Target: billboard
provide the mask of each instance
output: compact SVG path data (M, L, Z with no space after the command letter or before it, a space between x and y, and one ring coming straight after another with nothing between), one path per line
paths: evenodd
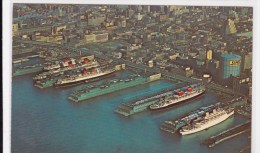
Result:
M241 60L230 60L229 63L230 66L239 66L241 62L239 61Z

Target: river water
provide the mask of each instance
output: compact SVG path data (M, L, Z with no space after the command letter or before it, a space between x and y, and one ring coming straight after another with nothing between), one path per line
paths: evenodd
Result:
M72 92L73 88L58 89L54 88L43 89L39 89L33 86L32 79L32 75L27 75L14 78L12 85L12 139L11 144L13 153L110 153L236 153L248 143L248 139L249 133L246 133L220 144L213 148L209 148L201 144L202 140L233 126L243 123L246 119L240 116L236 115L222 123L207 130L192 135L182 136L178 133L174 134L170 134L162 131L159 128L163 121L172 118L176 118L188 112L209 104L216 103L216 97L211 93L207 93L202 97L198 99L172 107L168 109L154 112L146 111L139 113L129 117L125 117L115 113L114 112L118 105L124 102L125 97L131 97L144 93L151 92L155 89L174 86L172 82L158 81L113 93L79 103L73 103L67 99L68 95Z

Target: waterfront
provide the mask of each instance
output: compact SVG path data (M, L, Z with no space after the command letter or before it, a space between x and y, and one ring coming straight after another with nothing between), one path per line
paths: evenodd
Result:
M29 152L40 152L49 153L56 152L69 153L73 152L82 153L100 153L115 152L130 153L134 152L141 153L159 153L166 153L170 152L185 153L220 153L236 153L244 146L248 144L247 139L250 133L246 133L220 144L213 148L208 147L200 144L203 140L226 129L242 123L247 119L238 115L206 131L183 137L179 134L169 135L171 134L161 131L159 128L162 122L170 118L176 118L188 112L203 106L216 102L216 98L210 93L206 93L206 95L200 99L195 100L191 103L184 103L165 110L153 112L147 111L128 117L124 117L114 113L114 109L123 102L123 99L144 92L152 91L156 88L162 88L170 85L169 82L162 81L158 81L107 95L96 98L80 103L76 103L70 102L67 98L74 88L67 88L57 89L53 88L41 90L33 86L31 75L24 76L13 78L12 93L12 152L26 153Z

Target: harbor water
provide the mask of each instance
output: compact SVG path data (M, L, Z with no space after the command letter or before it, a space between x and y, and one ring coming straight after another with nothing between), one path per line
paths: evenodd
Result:
M164 110L154 111L145 111L129 117L125 117L115 113L114 110L124 101L125 97L130 97L144 93L151 92L158 88L173 86L170 82L162 81L153 82L139 86L102 96L78 103L74 103L68 100L68 96L72 92L73 88L58 88L39 89L33 86L32 75L27 75L14 78L12 84L12 126L11 130L12 134L11 139L12 153L110 153L168 153L172 152L177 153L236 153L241 149L248 144L248 139L249 133L246 133L219 144L212 149L200 143L205 139L222 131L239 124L243 123L246 119L238 115L236 115L222 123L209 129L192 135L182 136L178 133L170 134L160 130L160 126L164 120L176 118L196 109L216 102L216 97L211 93L206 92L206 94L200 98L180 104Z

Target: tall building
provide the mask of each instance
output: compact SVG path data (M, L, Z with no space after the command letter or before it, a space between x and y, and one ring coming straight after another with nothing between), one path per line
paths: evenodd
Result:
M241 56L234 54L222 54L221 57L220 68L221 74L220 72L221 76L221 79L227 79L231 77L229 76L239 76L240 74L241 58Z
M230 19L228 19L228 22L226 28L226 34L232 34L237 32L236 26L234 21Z
M212 52L213 54L212 50L208 50L207 53L207 57L206 55L207 60L211 60L212 58Z
M252 67L252 52L248 52L246 53L242 53L241 62L241 70L242 72L248 69L251 69Z
M14 23L12 26L13 37L15 34L16 36L16 34L18 30L18 23Z

